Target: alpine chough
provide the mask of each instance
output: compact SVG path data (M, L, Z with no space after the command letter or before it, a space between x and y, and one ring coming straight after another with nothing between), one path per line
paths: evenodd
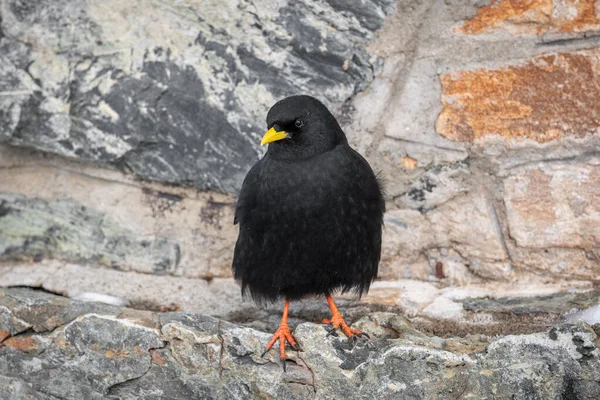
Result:
M233 259L234 278L241 283L242 294L250 294L257 303L272 302L281 298L286 299L280 327L266 346L266 353L279 339L281 357L285 367L285 340L295 349L299 349L287 324L289 302L309 295L324 295L332 312L332 318L322 321L335 329L339 328L349 337L361 335L360 331L349 327L336 307L331 296L334 291L366 293L377 274L380 257L383 219L385 204L380 183L366 160L349 146L346 136L334 117L322 103L313 97L303 95L289 97L276 103L269 111L266 120L268 129L260 144L270 144L266 153L251 169L244 180L237 204L234 221L240 228Z

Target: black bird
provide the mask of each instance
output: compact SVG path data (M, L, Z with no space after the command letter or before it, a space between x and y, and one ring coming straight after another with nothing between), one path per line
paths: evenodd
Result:
M296 350L297 346L287 324L289 301L312 295L325 295L332 313L331 319L322 321L335 329L340 328L349 338L362 333L348 326L334 304L331 294L336 291L366 293L377 274L380 257L383 219L385 204L380 183L366 160L349 146L346 136L334 117L322 103L313 97L303 95L289 97L276 103L269 111L266 120L268 129L260 144L269 144L267 154L251 168L244 181L236 208L234 221L240 228L233 259L234 278L241 283L242 294L249 293L257 303L272 302L280 298L286 299L281 325L265 348L267 352L278 339L280 343L280 357L285 360L285 340Z

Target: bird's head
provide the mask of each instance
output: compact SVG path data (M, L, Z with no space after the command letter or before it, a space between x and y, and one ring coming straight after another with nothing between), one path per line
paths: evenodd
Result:
M273 105L269 111L266 120L268 130L261 140L261 145L269 144L269 154L275 158L288 159L305 159L326 152L347 141L345 135L337 122L326 106L311 96L301 95L286 98Z

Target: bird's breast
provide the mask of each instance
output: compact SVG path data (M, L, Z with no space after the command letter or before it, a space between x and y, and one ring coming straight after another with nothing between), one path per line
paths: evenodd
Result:
M334 155L325 160L316 160L301 163L269 162L262 171L261 183L258 193L258 205L257 209L261 223L280 226L282 230L306 232L319 230L336 229L340 231L351 229L359 229L361 222L373 217L369 214L377 207L361 187L362 183L358 180L354 169L348 166L346 159Z

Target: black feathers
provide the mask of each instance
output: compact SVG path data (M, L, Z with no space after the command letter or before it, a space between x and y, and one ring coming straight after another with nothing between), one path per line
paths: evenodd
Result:
M243 293L249 292L257 302L272 301L280 297L294 299L312 294L327 295L336 290L366 292L377 273L381 247L381 234L385 205L380 185L366 160L349 146L344 133L333 116L321 102L309 96L293 96L280 101L271 108L266 119L269 130L263 141L271 132L269 148L266 154L250 171L244 180L235 215L235 222L240 224L240 232L235 248L233 263L234 278L241 282Z

